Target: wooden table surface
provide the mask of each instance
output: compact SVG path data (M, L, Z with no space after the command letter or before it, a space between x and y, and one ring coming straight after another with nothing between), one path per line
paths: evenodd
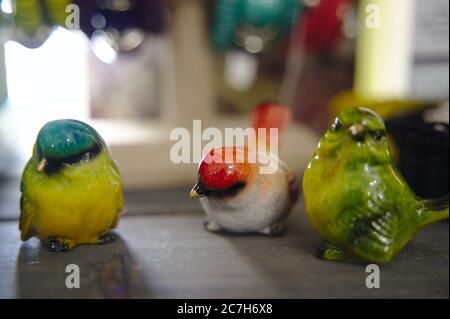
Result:
M114 243L103 246L80 246L68 253L51 253L34 238L22 244L17 228L18 204L18 181L2 181L0 187L0 298L173 298L449 298L449 226L447 222L435 224L423 230L391 264L381 266L381 289L369 289L365 287L366 264L321 261L313 256L320 239L307 221L301 201L289 219L289 228L283 236L271 238L257 235L210 234L203 229L203 215L197 202L188 198L188 189L133 192L126 195L126 208L116 233L118 238ZM68 289L64 283L68 275L65 271L68 264L75 264L80 267L81 285L80 289Z

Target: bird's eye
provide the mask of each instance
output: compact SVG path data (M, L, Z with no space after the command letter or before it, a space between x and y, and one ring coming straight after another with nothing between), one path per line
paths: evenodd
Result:
M386 136L386 132L383 130L376 130L373 134L373 138L378 141L382 139L382 138Z
M339 118L336 118L335 122L333 123L331 127L331 131L335 132L341 129L343 125L342 124L342 123Z

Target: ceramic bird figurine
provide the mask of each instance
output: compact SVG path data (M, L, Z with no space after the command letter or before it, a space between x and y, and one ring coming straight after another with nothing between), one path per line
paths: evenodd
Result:
M204 156L199 166L197 183L191 191L191 198L200 198L201 205L206 213L205 228L212 232L225 231L239 233L261 233L267 235L276 235L283 231L284 227L282 223L297 200L299 189L294 174L290 173L286 165L278 159L278 155L270 152L264 152L246 145L241 147L235 146L214 149ZM280 136L290 117L290 111L284 106L272 104L263 104L257 108L253 115L253 128L277 128ZM277 163L277 167L272 174L263 174L260 168L263 163ZM250 161L250 152L257 152L256 156L260 156L260 161ZM268 140L267 136L261 139L265 144ZM226 162L225 158L232 158L231 162Z
M36 236L53 251L67 251L77 245L84 244L103 244L111 242L114 238L108 231L116 227L123 204L122 182L120 173L106 146L105 142L93 128L84 123L74 120L57 120L47 124L40 130L33 150L33 154L26 166L23 173L21 185L21 212L19 228L21 232L21 239L25 241L31 237Z
M310 220L325 242L318 250L317 254L321 258L328 260L370 261L382 264L392 260L422 227L437 221L448 219L448 195L443 199L426 200L416 196L394 166L384 122L377 114L365 108L351 108L338 115L331 127L321 139L318 147L304 174L303 183L304 198L307 212Z

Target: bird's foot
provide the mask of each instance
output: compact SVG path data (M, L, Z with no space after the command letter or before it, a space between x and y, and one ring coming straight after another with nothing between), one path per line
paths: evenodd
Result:
M204 223L204 228L208 231L214 233L218 233L223 231L222 227L218 224L215 222L208 219L206 219Z
M69 240L57 238L49 238L48 241L48 248L53 252L66 252L70 250L74 245L74 242Z
M100 236L97 241L97 244L100 245L108 244L114 241L115 240L115 236L111 233L107 233L105 234Z
M267 227L260 231L260 233L269 236L277 236L282 234L285 230L285 228L283 224L281 223L276 223L272 225L268 227Z
M328 242L327 242L323 244L317 249L316 255L318 258L331 261L350 260L354 260L354 257L344 249L338 246Z

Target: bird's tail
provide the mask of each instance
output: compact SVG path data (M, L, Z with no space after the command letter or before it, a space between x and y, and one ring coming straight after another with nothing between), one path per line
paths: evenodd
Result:
M449 219L449 194L439 198L427 200L423 200L423 208L420 214L420 219L421 226L425 226L431 224L435 222Z

